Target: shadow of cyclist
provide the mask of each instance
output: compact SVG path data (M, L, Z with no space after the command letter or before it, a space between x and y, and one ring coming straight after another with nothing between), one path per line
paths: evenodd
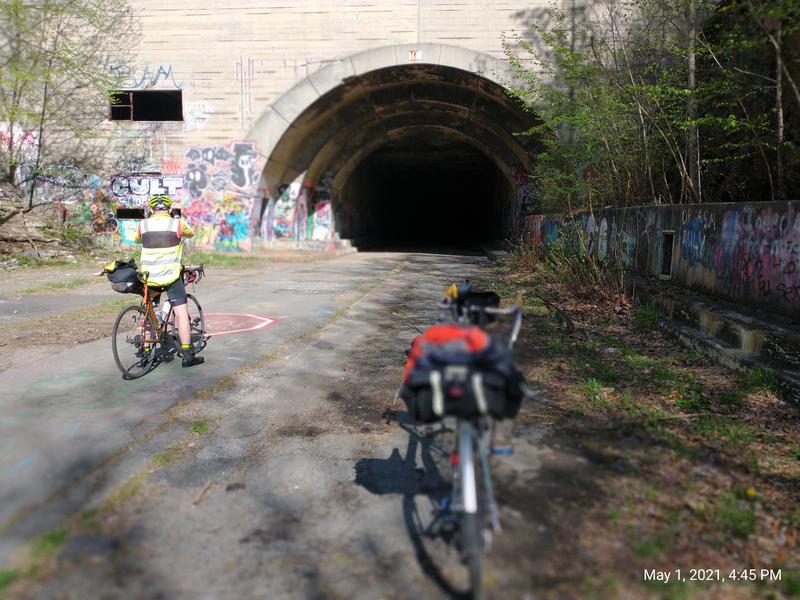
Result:
M442 473L442 468L448 464L449 457L441 446L442 435L452 431L441 425L436 428L417 428L408 418L404 411L395 416L400 425L409 435L405 457L401 457L399 448L394 448L387 459L370 458L358 460L355 465L355 482L376 495L398 494L403 496L403 512L405 524L419 564L424 573L445 593L454 598L465 597L444 576L425 547L424 539L438 539L450 544L454 531L445 504L452 485ZM431 516L422 514L418 506L419 500L428 501L432 507ZM416 459L418 450L423 467L418 469Z

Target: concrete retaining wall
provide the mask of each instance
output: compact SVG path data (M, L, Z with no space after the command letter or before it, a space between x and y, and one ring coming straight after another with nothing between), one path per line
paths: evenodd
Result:
M607 209L578 215L574 222L543 215L532 215L525 218L523 238L535 244L550 242L574 230L584 235L588 250L602 259L617 258L632 271L643 275L656 276L697 291L792 318L800 318L800 276L798 261L800 250L800 201L761 203L731 203L635 207L623 209Z

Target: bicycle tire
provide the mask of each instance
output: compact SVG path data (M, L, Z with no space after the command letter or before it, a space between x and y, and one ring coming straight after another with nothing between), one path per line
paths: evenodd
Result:
M143 376L150 372L155 366L159 349L158 328L148 316L142 306L132 305L121 310L116 319L112 331L112 351L116 365L122 373L124 379L135 379ZM152 341L146 342L148 335Z
M483 600L485 596L482 565L482 553L483 549L482 538L482 525L479 513L466 513L462 513L461 525L462 553L464 561L469 573L469 599L474 600Z
M198 300L191 294L187 294L187 307L189 311L189 315L191 334L191 349L194 354L198 354L206 347L207 343L205 336L205 324L203 310ZM170 335L178 351L181 351L181 344L174 317L171 313L168 318L170 322Z

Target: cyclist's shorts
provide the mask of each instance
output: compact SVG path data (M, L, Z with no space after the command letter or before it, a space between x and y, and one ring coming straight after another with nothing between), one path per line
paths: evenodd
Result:
M187 299L184 281L182 276L165 288L152 286L156 289L166 292L172 306L179 306L187 303Z

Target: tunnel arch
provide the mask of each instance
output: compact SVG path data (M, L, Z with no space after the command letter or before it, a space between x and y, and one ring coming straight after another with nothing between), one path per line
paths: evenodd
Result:
M339 208L348 213L348 204L364 202L350 199L356 187L350 186L350 196L346 192L350 179L367 163L388 169L387 156L393 156L411 175L422 173L431 178L434 157L447 163L450 175L467 169L456 164L461 156L473 171L491 179L492 214L497 222L489 235L502 238L511 234L519 207L515 186L520 183L519 173L528 173L541 146L538 138L519 134L538 124L538 118L507 93L505 86L514 81L512 70L505 62L464 48L435 44L378 47L337 61L302 79L263 113L248 134L266 158L261 182L274 199L283 185L297 180L312 187L325 177ZM355 237L360 237L356 227L349 232ZM490 188L481 183L483 194ZM503 189L499 197L493 189Z

